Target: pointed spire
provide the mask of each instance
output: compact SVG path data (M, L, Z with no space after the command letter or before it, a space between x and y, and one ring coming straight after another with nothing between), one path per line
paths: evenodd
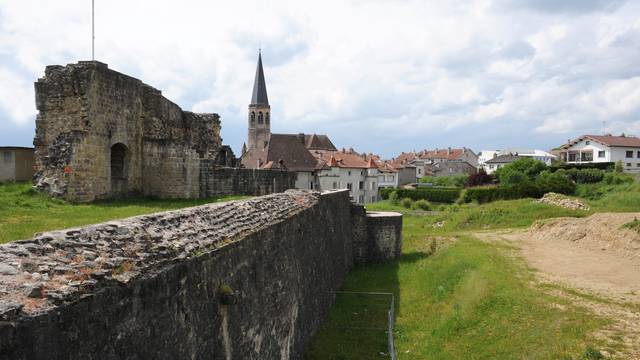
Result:
M269 105L267 94L265 78L263 68L261 56L261 51L259 51L258 65L257 66L255 77L253 90L251 102L251 105Z

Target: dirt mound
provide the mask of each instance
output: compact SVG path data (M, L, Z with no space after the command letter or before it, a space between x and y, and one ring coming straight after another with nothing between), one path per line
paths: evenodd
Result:
M640 259L640 233L622 226L640 217L640 213L598 213L586 218L560 218L541 221L534 224L527 233L532 239L538 241L559 242L564 241L586 249L611 252L629 258Z
M575 210L583 210L587 211L590 209L588 205L577 199L573 199L561 194L551 192L546 194L540 199L536 202L559 206L565 208Z

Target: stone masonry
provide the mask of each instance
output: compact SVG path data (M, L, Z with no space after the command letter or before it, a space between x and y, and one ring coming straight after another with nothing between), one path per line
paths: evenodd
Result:
M37 116L35 142L36 172L33 184L39 189L74 202L84 202L138 193L142 195L164 198L197 198L207 195L201 193L201 163L207 161L226 166L232 166L236 164L231 149L222 145L219 116L213 113L201 114L185 111L164 97L161 92L137 79L109 69L107 65L96 61L88 61L64 66L47 66L44 77L35 82ZM262 194L259 190L252 194Z
M141 216L73 229L38 234L32 239L0 245L0 359L299 359L325 317L355 257L354 221L362 225L362 208L351 204L347 191L324 192L290 191L243 201L213 204L169 212ZM378 251L391 251L378 259L391 259L398 255L401 240L397 237L402 217L395 217L391 222L375 221L386 229L382 237L374 237L361 243L383 243ZM363 229L359 234L372 233L372 229Z

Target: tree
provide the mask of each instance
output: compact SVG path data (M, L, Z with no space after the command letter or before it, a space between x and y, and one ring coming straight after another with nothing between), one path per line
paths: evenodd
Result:
M537 175L548 168L543 162L527 157L523 157L498 169L495 174L501 184L506 185L512 185L525 179L534 181Z

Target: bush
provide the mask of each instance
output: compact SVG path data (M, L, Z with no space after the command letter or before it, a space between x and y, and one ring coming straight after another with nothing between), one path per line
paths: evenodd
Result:
M507 166L499 169L500 171L498 176L500 184L506 186L510 186L518 184L523 182L529 179L527 175L523 172L507 165Z
M408 209L409 208L411 208L413 204L413 200L409 198L403 198L400 202L401 206L402 206Z
M419 179L419 183L429 183L435 186L442 186L461 187L465 186L465 182L466 183L469 176L468 174L455 174L457 175L445 176L436 176L438 177L430 176L425 176Z
M559 193L567 195L575 193L576 187L575 183L571 181L568 177L559 172L553 173L549 171L544 171L540 173L536 179L535 183L539 190L542 194L546 193L551 192ZM602 171L595 169L583 169L589 171L593 170L598 171Z
M481 204L497 200L499 199L499 191L498 187L495 186L491 187L483 187L467 188L462 198L463 202L468 203L473 202L477 202Z
M389 188L379 188L378 192L381 199L385 200L389 199L389 195L394 191L395 191L395 188L387 187Z
M614 170L617 173L622 173L624 169L623 166L623 162L620 160L615 163Z
M391 203L395 205L397 205L399 202L399 196L397 191L392 191L389 195L388 197Z
M623 184L632 183L635 181L633 175L628 174L620 172L608 172L610 173L605 173L603 177L603 182L608 185L619 185Z
M426 211L431 210L431 205L427 200L421 199L422 200L417 200L413 205L414 209L417 209Z
M486 185L494 183L495 177L492 175L487 174L484 168L480 168L478 172L468 177L465 186L469 187Z
M543 162L527 157L519 159L496 170L496 176L501 184L508 185L513 185L520 182L521 179L526 178L533 181L538 174L547 169L547 167Z
M422 199L439 203L453 203L459 198L462 190L461 188L438 188L428 187L430 188L406 189L399 189L395 190L398 194L398 198L409 198L416 201Z
M592 169L586 168L578 171L574 180L575 182L580 184L595 183L602 181L604 175L604 171L599 169Z

